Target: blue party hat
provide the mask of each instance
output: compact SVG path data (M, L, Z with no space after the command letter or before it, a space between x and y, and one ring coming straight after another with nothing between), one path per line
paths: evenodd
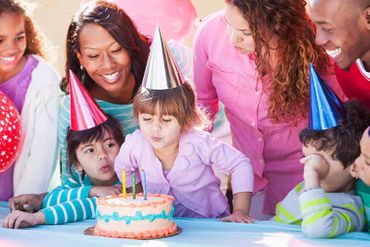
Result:
M345 115L345 109L342 102L323 80L316 72L312 64L310 64L310 111L309 128L315 130L325 130L337 126L344 117Z

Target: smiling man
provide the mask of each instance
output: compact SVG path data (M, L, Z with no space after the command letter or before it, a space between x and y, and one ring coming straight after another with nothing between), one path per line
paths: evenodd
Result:
M357 99L363 104L370 108L370 0L309 0L311 17L317 27L316 42L325 48L336 64L335 69L338 81L347 97Z

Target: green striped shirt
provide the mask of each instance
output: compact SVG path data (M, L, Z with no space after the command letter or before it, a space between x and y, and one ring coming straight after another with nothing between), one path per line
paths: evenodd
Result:
M292 190L288 194L282 201L277 204L276 209L276 213L274 220L281 223L292 224L300 224L303 234L309 237L320 238L331 238L348 232L357 231L362 231L364 227L365 222L363 205L360 198L352 193L327 193L321 188L307 190L306 192L304 189L304 184L300 183Z

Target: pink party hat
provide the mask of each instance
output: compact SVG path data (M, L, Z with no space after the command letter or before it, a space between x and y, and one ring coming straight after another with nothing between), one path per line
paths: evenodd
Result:
M71 113L70 122L71 126L70 126L73 131L79 131L89 129L101 124L107 120L107 116L105 114L100 108L94 99L85 88L74 73L69 69L70 93L70 115Z

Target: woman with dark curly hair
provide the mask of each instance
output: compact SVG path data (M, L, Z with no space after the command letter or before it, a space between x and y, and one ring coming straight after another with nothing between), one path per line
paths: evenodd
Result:
M58 107L58 96L60 92L59 86L60 78L55 69L44 61L40 34L27 12L27 8L18 1L14 0L0 0L0 90L12 100L21 115L22 134L23 144L18 157L13 166L0 175L0 201L7 201L11 196L26 193L38 193L46 191L56 163L57 131ZM44 176L39 176L41 171Z
M205 20L197 35L195 46L195 67L194 76L199 103L209 111L212 118L218 110L218 101L222 102L225 106L232 132L233 144L250 158L254 168L255 178L255 193L252 199L252 206L250 214L258 219L265 219L274 214L275 206L295 185L302 180L303 168L299 161L302 156L298 134L307 124L309 85L309 63L313 63L318 71L334 88L341 97L342 95L332 74L331 65L324 49L315 44L315 29L305 10L305 0L225 0L226 4L225 10L215 14Z

